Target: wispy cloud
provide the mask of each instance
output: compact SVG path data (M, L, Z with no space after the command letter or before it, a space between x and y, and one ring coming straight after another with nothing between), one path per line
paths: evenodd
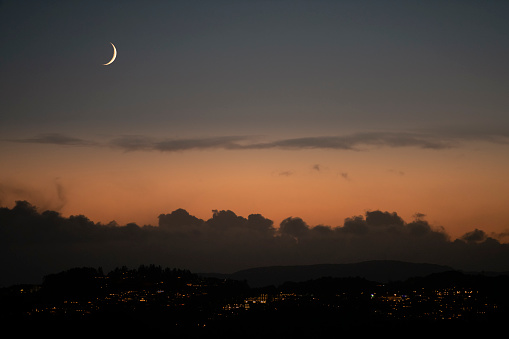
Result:
M251 149L312 149L352 150L360 150L364 147L374 146L377 147L412 147L438 149L448 148L452 146L448 141L414 133L371 132L373 133L359 133L343 136L324 136L284 139L263 143L256 143L245 146L244 148Z
M451 143L445 140L441 140L425 135L419 135L415 133L359 133L345 136L324 136L282 139L265 142L254 142L250 137L234 136L212 137L202 138L157 140L139 136L126 136L112 140L111 145L127 151L150 150L165 152L170 152L192 150L221 149L232 150L257 150L280 149L292 150L313 149L352 150L361 150L366 147L415 147L429 149L442 149L452 147Z
M23 143L51 144L58 145L81 146L89 146L97 144L95 141L87 140L70 136L64 134L56 133L47 133L45 134L41 134L35 137L22 139L10 140L13 141Z
M391 148L410 147L425 149L440 150L458 146L461 142L474 141L483 141L492 143L509 144L509 133L482 131L475 131L452 131L441 133L431 131L423 132L414 131L402 132L361 132L338 136L315 136L295 138L287 138L261 142L250 136L230 136L158 139L141 135L128 135L114 138L104 143L79 138L57 133L49 134L44 134L31 138L12 140L17 142L61 145L72 146L105 146L112 147L126 151L148 151L175 152L193 150L212 150L216 149L231 150L265 150L272 149L295 150L318 149L358 151L374 148L387 147Z
M248 136L231 136L196 138L156 140L141 136L125 136L110 141L111 145L128 151L145 150L152 150L166 152L206 149L247 150L281 149L292 150L315 149L346 150L355 151L364 150L375 147L410 147L439 150L455 147L461 142L472 140L482 140L494 143L509 143L509 135L498 133L469 133L465 132L442 134L430 132L362 132L339 136L318 136L278 139L272 141L258 142Z
M346 172L341 172L340 174L343 179L350 181L350 178L348 173Z
M282 171L277 174L280 176L285 176L287 177L292 175L295 173L292 171Z

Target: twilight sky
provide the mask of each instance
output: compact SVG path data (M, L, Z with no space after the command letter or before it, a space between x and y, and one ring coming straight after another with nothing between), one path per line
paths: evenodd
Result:
M158 225L158 216L181 208L204 221L212 216L212 210L230 210L243 217L257 213L273 221L277 228L287 217L299 217L309 225L341 226L347 218L378 210L394 212L409 222L419 212L435 228L443 227L453 240L479 228L499 241L508 242L501 234L509 231L509 111L509 2L503 1L57 1L6 1L0 3L0 206L12 208L17 200L27 200L41 211L51 209L65 216L82 215L98 223ZM112 58L111 41L119 53L112 65L102 66Z

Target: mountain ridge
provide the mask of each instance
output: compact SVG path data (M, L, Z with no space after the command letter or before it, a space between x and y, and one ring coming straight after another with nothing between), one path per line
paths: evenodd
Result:
M450 266L427 263L416 263L392 260L371 260L354 263L332 264L290 265L286 266L282 265L276 266L257 267L240 270L230 274L212 273L200 273L199 275L210 277L239 280L245 280L252 287L263 287L272 285L277 286L289 281L298 282L326 277L359 277L382 283L396 281L402 281L410 278L448 271L458 271Z

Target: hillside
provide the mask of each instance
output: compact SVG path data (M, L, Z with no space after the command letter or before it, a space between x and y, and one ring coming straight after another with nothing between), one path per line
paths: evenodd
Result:
M398 261L373 260L358 263L342 264L328 264L308 265L286 266L275 266L254 268L242 270L231 274L217 274L213 273L201 274L205 276L238 280L246 280L251 287L262 287L272 285L277 286L289 281L296 282L300 282L323 277L359 277L378 282L383 282L400 281L415 277L426 276L431 274L454 270L453 268L446 266L422 263L413 263Z

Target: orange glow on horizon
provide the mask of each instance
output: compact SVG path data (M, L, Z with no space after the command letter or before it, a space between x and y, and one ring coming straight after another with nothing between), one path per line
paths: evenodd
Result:
M481 228L488 232L502 232L509 228L506 221L509 215L502 203L508 200L509 184L501 179L508 167L507 160L499 160L504 148L491 148L490 152L460 150L422 151L418 153L409 148L376 150L367 152L309 151L195 151L179 153L137 152L124 153L109 149L82 149L79 153L74 149L45 147L44 157L21 144L11 155L9 172L2 170L12 186L11 194L4 194L1 203L8 206L16 199L26 199L41 208L60 208L62 215L81 214L96 222L107 223L115 219L119 224L133 223L157 225L158 214L170 213L177 208L184 208L191 214L203 219L211 218L213 210L230 210L243 217L253 214L260 214L274 221L276 227L286 217L300 217L311 226L322 225L341 226L345 218L363 214L368 210L381 210L398 213L406 222L411 221L415 213L423 213L432 225L441 226L453 237L457 237L476 228ZM497 167L489 166L493 161L506 162Z

